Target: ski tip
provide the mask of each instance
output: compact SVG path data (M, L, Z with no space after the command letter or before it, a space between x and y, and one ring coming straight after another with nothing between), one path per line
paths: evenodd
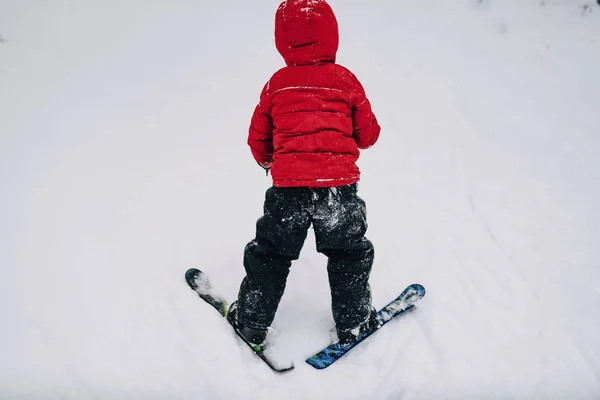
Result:
M413 290L417 292L419 296L423 297L426 293L426 289L420 284L416 283L409 286L408 289Z
M197 276L202 273L201 271L195 268L191 268L187 270L185 274L185 278L188 284L192 289L196 289L196 285L195 281Z

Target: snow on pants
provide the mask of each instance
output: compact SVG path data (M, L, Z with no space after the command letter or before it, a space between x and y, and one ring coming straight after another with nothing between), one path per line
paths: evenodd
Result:
M357 184L331 188L280 188L272 187L267 190L264 205L264 214L257 222L255 239L246 246L244 253L244 264L246 275L241 284L238 296L238 320L246 326L256 329L265 329L271 325L285 288L292 261L298 258L312 223L314 229L317 251L328 257L327 269L331 293L333 318L338 329L347 329L356 327L368 318L371 307L371 291L368 281L374 258L373 244L364 236L367 228L365 203L357 194Z

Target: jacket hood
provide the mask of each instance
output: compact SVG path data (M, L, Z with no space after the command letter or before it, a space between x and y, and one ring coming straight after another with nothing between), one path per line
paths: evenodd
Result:
M339 41L339 36L337 20L329 4L324 0L288 0L281 3L276 13L275 22L275 37L276 47L288 66L295 65L310 65L325 62L335 62Z

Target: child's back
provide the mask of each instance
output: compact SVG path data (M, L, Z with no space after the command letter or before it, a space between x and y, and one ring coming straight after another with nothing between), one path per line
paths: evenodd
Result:
M349 70L335 63L338 46L338 28L335 16L327 3L320 0L283 2L276 12L275 35L277 49L286 61L287 66L276 72L264 87L252 119L248 141L257 163L272 168L271 172L275 187L330 187L351 184L359 181L359 170L355 163L359 156L359 150L372 146L378 138L380 129L362 85Z

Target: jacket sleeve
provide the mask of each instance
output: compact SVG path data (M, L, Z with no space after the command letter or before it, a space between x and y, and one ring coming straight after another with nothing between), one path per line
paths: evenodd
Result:
M253 156L260 165L266 168L270 167L272 163L273 149L273 125L270 113L271 106L268 103L268 98L267 94L268 82L262 91L258 105L256 106L251 120L247 142L250 147Z
M370 102L366 96L364 89L358 80L356 80L353 98L353 112L352 114L354 130L353 136L357 144L360 149L367 149L375 144L379 137L380 131L381 130L375 115L372 111Z

